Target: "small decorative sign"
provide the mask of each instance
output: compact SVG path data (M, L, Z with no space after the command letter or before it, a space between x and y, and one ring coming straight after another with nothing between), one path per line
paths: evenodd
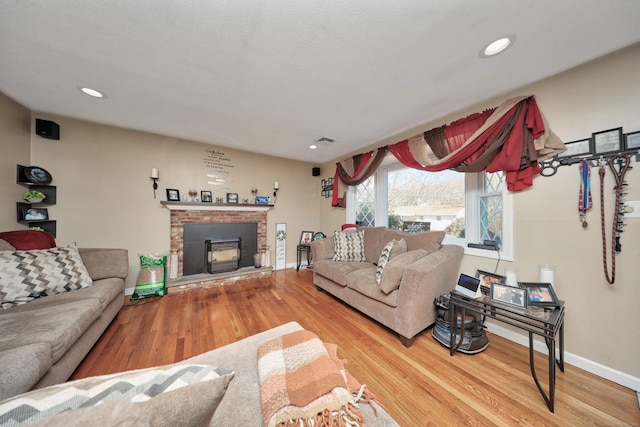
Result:
M286 231L287 227L286 223L276 223L276 231L275 266L275 270L286 269Z

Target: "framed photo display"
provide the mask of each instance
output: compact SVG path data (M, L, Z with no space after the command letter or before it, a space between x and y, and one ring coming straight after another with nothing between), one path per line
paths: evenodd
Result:
M309 245L312 241L314 232L312 231L302 231L300 241L299 245L300 244L305 245Z
M167 188L166 191L167 197L167 201L180 201L180 194L178 189L171 189Z
M210 191L201 191L201 201L204 203L212 203L213 199L212 198L212 192Z
M586 139L573 141L565 143L566 151L562 153L558 154L558 158L562 158L580 156L587 155L591 154L592 148L592 141L591 137Z
M636 131L631 133L625 134L625 150L638 149L640 149L640 131Z
M491 285L490 296L491 302L494 302L508 305L519 308L526 309L528 305L527 289L523 287L521 288L517 288L502 284L494 283Z
M481 270L477 270L475 275L480 281L481 292L484 294L489 294L490 292L491 285L495 283L500 284L505 284L506 278L503 276Z
M237 204L238 202L238 194L236 193L227 193L226 196L227 203L233 204Z
M556 307L560 306L559 301L551 284L549 283L520 282L519 285L522 288L527 290L528 300L528 305L533 306L539 306Z
M592 134L593 144L593 154L602 154L614 152L622 150L622 135L623 137L622 127L594 133Z
M23 208L22 211L24 221L41 221L49 219L48 214L48 210L45 208Z

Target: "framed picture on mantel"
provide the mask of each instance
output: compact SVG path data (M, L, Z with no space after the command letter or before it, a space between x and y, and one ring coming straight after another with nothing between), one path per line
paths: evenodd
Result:
M178 189L171 189L167 188L166 191L167 197L167 201L180 201L180 194Z

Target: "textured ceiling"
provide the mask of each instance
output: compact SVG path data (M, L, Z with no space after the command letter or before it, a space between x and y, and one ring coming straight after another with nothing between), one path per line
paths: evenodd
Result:
M397 133L505 93L640 41L640 0L540 0L525 2L510 0L365 0L360 1L312 0L190 0L62 0L50 1L3 0L0 10L0 91L35 112L50 113L315 163L335 159ZM515 45L493 59L481 59L478 52L486 43L506 34L516 35ZM99 101L82 94L77 87L86 86L106 92L107 98ZM337 139L312 151L306 147L324 135Z

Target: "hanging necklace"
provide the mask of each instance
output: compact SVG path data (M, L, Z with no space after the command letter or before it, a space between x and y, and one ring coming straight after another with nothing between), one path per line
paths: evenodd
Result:
M579 215L582 226L585 230L588 226L586 219L586 211L592 207L592 199L590 185L591 166L587 160L582 160L579 166L580 173L580 177L579 210Z
M620 234L622 231L622 221L619 221L621 198L623 194L623 188L626 184L624 181L624 177L630 165L630 156L618 154L609 159L608 163L614 177L616 184L614 188L615 192L615 207L612 228L611 254L612 274L609 278L607 255L604 198L604 178L606 161L601 158L599 162L601 217L601 223L604 271L607 280L609 284L614 284L615 280L615 253L621 251L620 238ZM616 170L616 163L618 164L619 170ZM625 214L623 209L622 214Z

